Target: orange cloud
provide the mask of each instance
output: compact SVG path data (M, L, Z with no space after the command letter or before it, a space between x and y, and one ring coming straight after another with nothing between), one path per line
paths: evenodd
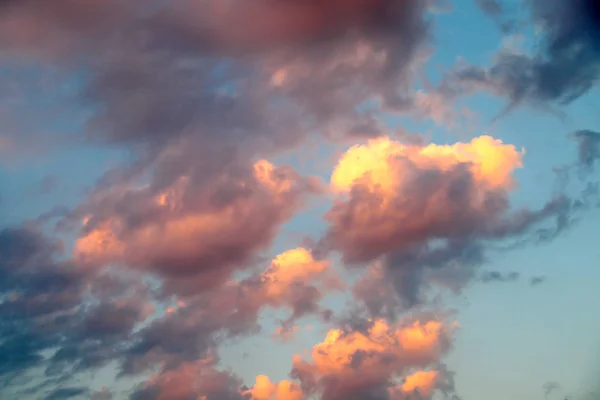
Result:
M437 371L418 371L406 377L403 384L392 387L388 389L391 400L404 400L416 398L410 395L416 395L418 399L430 399L440 379L440 373Z
M274 258L267 269L260 276L260 284L261 290L249 294L247 301L252 301L257 304L257 307L268 306L276 308L288 308L292 310L292 314L281 329L278 336L283 339L293 335L291 321L309 312L316 312L320 310L319 302L329 292L341 290L344 286L333 269L330 260L315 260L311 252L303 247L285 251Z
M311 182L300 177L289 167L277 167L265 160L260 160L251 167L251 175L242 178L226 174L215 179L199 191L193 185L188 177L181 177L171 186L158 193L153 193L146 187L117 194L116 200L109 197L112 202L130 201L127 211L134 214L138 210L148 210L137 219L116 209L108 213L96 215L92 211L84 220L84 233L76 242L73 254L80 263L92 265L104 265L108 263L122 263L135 268L148 268L170 277L194 276L201 272L211 271L213 278L223 279L236 266L250 257L253 252L269 244L282 222L290 218L302 203L303 194L311 190ZM108 201L101 199L101 205Z
M353 146L341 157L331 176L331 189L340 195L326 217L331 225L325 240L331 247L341 250L347 261L368 261L388 252L403 249L412 244L423 243L430 239L459 237L487 229L508 207L507 192L514 187L513 171L521 166L522 152L517 151L515 147L488 136L481 136L468 143L420 146L403 144L384 137L370 140L366 144Z
M275 301L279 298L284 297L289 293L290 287L295 283L310 284L322 281L327 286L331 287L339 284L331 270L331 263L328 261L316 261L309 250L302 248L295 248L297 249L288 250L280 254L274 258L269 267L262 275L262 279L265 285L267 296Z
M406 379L401 388L403 392L409 393L417 391L424 397L430 397L438 378L438 371L419 371L415 373L406 377Z
M298 384L287 380L283 380L276 384L271 381L268 376L260 375L256 377L256 382L252 388L242 393L245 395L250 396L249 400L303 400L304 398L303 392Z
M402 182L407 179L406 172L396 166L393 160L401 158L411 161L415 166L425 169L447 170L459 164L468 164L474 178L480 183L489 187L502 187L509 188L513 183L511 175L514 169L522 166L521 159L524 152L518 152L513 145L506 145L500 140L485 135L474 139L469 143L457 143L453 145L441 145L431 144L425 147L410 145L405 145L385 137L369 140L366 145L356 145L350 148L340 159L331 176L331 185L334 190L340 192L347 192L355 185L360 184L365 185L371 190L380 189L384 194L391 195L402 186Z
M364 332L357 331L347 332L338 329L329 331L324 341L314 346L312 352L312 362L307 362L299 355L295 356L293 362L295 374L306 384L310 382L323 390L324 398L343 398L343 394L379 385L383 385L391 379L401 377L408 369L436 364L448 348L448 341L452 330L441 322L433 320L425 322L415 321L408 325L402 324L393 326L380 319L373 322L370 328ZM420 374L411 378L409 385L418 385L418 379L425 380ZM331 382L336 382L333 387Z

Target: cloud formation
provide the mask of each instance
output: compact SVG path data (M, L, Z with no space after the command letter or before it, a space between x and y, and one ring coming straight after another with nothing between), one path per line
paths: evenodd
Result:
M441 362L452 346L454 326L437 317L419 316L413 307L426 302L430 288L459 292L471 281L513 281L518 275L478 271L495 244L514 239L515 245L552 239L569 225L570 201L564 197L553 199L539 210L513 210L510 201L514 171L522 166L523 151L490 136L477 137L470 142L438 145L419 140L403 143L381 135L387 128L382 114L409 115L449 126L457 116L450 101L481 88L508 97L511 103L568 103L589 90L599 77L594 9L582 0L569 10L559 1L528 0L536 22L544 27L545 40L538 55L501 51L490 68L459 65L446 75L439 88L426 92L417 84L429 55L436 0L395 0L184 0L175 2L64 0L0 0L0 156L15 157L35 149L102 147L123 153L125 158L94 183L74 209L57 208L20 227L0 228L0 395L57 399L87 396L97 400L129 396L133 400L302 400L316 396L325 400L403 400L453 394L452 375ZM310 357L294 356L291 378L276 382L260 374L251 388L219 362L219 349L235 340L274 329L279 337L290 339L302 318L315 318L329 330L324 341L314 346ZM335 143L369 140L349 148L336 164L328 189L315 177L303 176L292 167L268 162L314 138ZM283 225L300 212L312 196L328 194L335 198L326 216L327 232L315 248L273 245ZM144 380L126 395L112 388L97 392L84 388L77 378L110 365L120 379ZM598 157L598 134L591 131L576 132L581 167L591 171ZM353 325L334 314L325 298L337 291L349 296L349 320L367 315L374 318ZM500 1L476 1L507 30L516 28ZM365 266L364 273L350 286L338 275L337 255L344 266ZM264 325L265 312L276 312L278 327ZM55 190L57 180L43 180L39 193ZM50 100L32 95L50 89ZM556 228L538 227L556 219Z
M450 145L409 145L382 137L351 147L340 158L331 176L331 189L338 194L326 217L330 227L320 244L321 248L340 251L346 263L358 266L374 262L354 286L354 293L372 315L391 317L400 310L426 301L426 290L432 286L457 292L474 278L476 268L484 264L488 248L492 243L513 239L518 243L523 235L533 234L535 241L549 240L567 225L570 202L566 199L558 197L539 210L512 210L508 194L516 187L512 172L521 167L524 152L489 136L481 136L469 142ZM556 228L538 228L539 224L551 223L556 222Z
M242 392L242 395L250 400L303 400L304 398L303 392L298 384L287 380L283 380L277 383L271 382L268 376L260 375L256 377L256 381L252 388Z
M304 195L317 189L311 181L300 177L290 167L276 167L265 160L260 160L248 169L240 168L232 169L201 186L195 184L193 176L182 176L172 185L155 192L153 186L137 189L110 190L97 192L83 208L85 214L83 231L75 246L74 257L80 264L101 267L109 263L123 264L128 267L153 272L166 279L167 290L183 292L204 290L228 278L233 270L247 267L256 252L267 247L275 236L281 224L288 220L303 203Z
M401 250L430 239L457 239L485 231L508 207L506 193L513 185L511 174L513 170L521 165L521 154L514 148L490 137L485 136L474 139L471 143L448 146L408 146L383 138L371 140L365 145L352 147L342 156L332 175L332 188L345 194L334 204L327 217L331 225L327 240L331 242L333 247L342 251L347 261L369 261L382 254L395 250Z
M433 389L434 383L417 383L423 374L412 375L407 373L414 368L421 368L436 365L449 348L453 328L435 320L405 322L394 327L383 320L376 320L364 331L345 331L341 329L330 330L323 342L314 346L312 352L312 362L306 361L299 355L295 356L293 364L293 375L300 380L305 391L309 393L319 393L322 399L351 399L376 398L387 399L389 389L394 387L394 379L399 379L405 374L409 376L400 390L405 393L411 393L418 387Z
M596 0L577 0L573 1L553 0L529 0L524 2L530 13L523 13L532 20L522 20L521 16L511 14L511 7L502 7L505 2L477 0L484 11L497 19L508 21L504 25L511 30L520 25L525 26L534 25L540 32L541 44L530 54L504 49L497 53L489 68L466 64L459 64L449 73L440 87L442 92L450 98L482 90L507 98L509 102L508 110L520 104L526 104L544 108L569 104L586 93L595 86L600 75L600 7Z

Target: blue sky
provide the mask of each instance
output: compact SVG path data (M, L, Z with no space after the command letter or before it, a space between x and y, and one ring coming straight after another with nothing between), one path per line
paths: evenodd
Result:
M597 388L600 323L593 309L600 301L599 251L597 241L600 216L596 207L573 216L579 220L548 243L531 243L509 251L486 251L487 261L477 266L473 276L457 294L445 294L444 302L419 306L453 311L452 318L460 327L452 337L452 348L438 360L454 373L454 393L462 400L543 399L545 383L556 382L561 386L549 398L571 395L578 399ZM42 56L40 49L24 49L35 56L17 64L13 55L23 43L0 30L0 66L8 73L0 77L0 87L11 87L0 96L0 158L0 228L27 226L45 231L49 237L63 239L70 249L74 239L85 237L85 232L52 229L57 221L70 222L84 213L98 217L144 209L127 202L139 195L132 192L115 200L115 208L105 209L123 185L133 184L124 179L112 187L97 186L101 177L111 168L120 168L133 160L152 157L149 169L156 192L160 182L170 187L179 167L196 178L198 186L189 193L202 194L201 178L214 172L202 162L218 152L224 135L205 140L201 117L193 117L181 130L181 137L173 134L162 141L148 134L148 143L132 143L108 135L105 143L88 133L87 117L99 112L92 103L79 96L87 90L86 69L69 60L65 73L53 73L52 67L65 68L62 61ZM549 105L564 114L564 119L552 114L537 100L523 102L499 119L495 119L511 99L484 89L443 99L444 106L467 115L467 119L437 121L416 116L421 110L401 112L379 110L373 115L385 127L383 133L401 142L404 138L394 133L399 129L424 137L427 142L450 144L488 135L525 150L522 167L513 172L519 188L509 193L511 209L539 209L560 192L576 200L587 182L596 182L598 173L579 178L575 170L578 166L578 142L569 134L581 130L599 131L600 118L595 111L600 105L600 94L594 87L568 105ZM327 330L336 328L337 319L324 321L318 312L311 312L292 322L299 327L292 341L274 339L273 332L288 315L289 308L275 309L271 302L258 313L256 329L223 339L213 350L221 356L216 368L235 372L249 388L257 374L268 375L273 382L289 379L294 353L309 359L312 347L323 341ZM431 52L423 71L433 88L425 93L435 94L459 60L481 67L489 66L508 40L474 1L456 0L449 11L432 14L432 40L423 48ZM331 226L324 216L330 208L333 194L320 192L294 211L292 218L280 222L276 235L257 247L234 268L251 274L263 270L271 258L287 250L318 242ZM264 156L276 165L287 164L303 176L319 176L325 188L341 154L354 144L365 144L368 138L349 137L337 142L312 132L312 139ZM50 399L51 391L66 387L83 387L82 398L89 398L106 385L116 399L125 399L137 389L140 399L187 400L174 394L140 391L147 385L154 390L167 383L143 382L150 372L115 383L114 376L122 360L117 357L99 373L74 381L27 394L3 379L0 393L19 393L20 399ZM349 285L366 270L367 261L360 267L346 268L343 249L333 250L326 255L333 268ZM323 288L326 305L340 318L350 312L357 303L350 292L336 293ZM151 270L132 259L109 259L108 264L129 270L157 273L169 283L168 267ZM486 271L521 274L516 282L483 282L476 277ZM220 123L225 131L239 115L225 107L222 115L209 120L206 130ZM66 211L42 227L32 226L30 221L58 207ZM574 169L567 188L560 188L554 169L567 166ZM289 115L310 119L310 106L305 110L301 91L298 98L289 97L303 112ZM149 101L129 111L132 118L154 112ZM344 129L350 118L340 110L332 129ZM201 299L177 291L172 295L191 304L201 304ZM162 164L171 145L182 153L168 164ZM246 138L237 141L241 153L258 145ZM165 297L152 298L157 313L165 312ZM521 34L525 43L542 41L525 28ZM261 74L239 68L248 83ZM120 346L140 340L135 329ZM7 302L3 283L0 287L0 306ZM260 102L262 91L256 98L240 96L241 101ZM24 8L22 16L30 14L39 19L35 9ZM316 77L326 65L317 63L312 76ZM328 398L316 388L311 398ZM525 54L537 52L538 46L526 46ZM533 277L544 277L539 285L529 284ZM194 201L180 211L194 212ZM93 192L106 196L106 203L98 201ZM200 275L188 275L188 279L211 280ZM166 99L177 98L177 92L167 92ZM249 157L254 160L264 155L258 151ZM211 286L216 294L222 281ZM56 43L67 45L57 33ZM116 81L131 92L126 81ZM262 113L258 106L246 112ZM117 113L110 122L120 123ZM133 69L133 75L147 73ZM258 68L270 69L268 62ZM257 79L256 88L265 84ZM419 81L413 88L424 88Z

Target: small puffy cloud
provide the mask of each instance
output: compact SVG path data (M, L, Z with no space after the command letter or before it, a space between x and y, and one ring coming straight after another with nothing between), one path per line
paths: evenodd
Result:
M502 282L502 283L509 282L513 282L517 281L520 277L519 273L514 271L507 273L503 273L499 271L486 271L481 274L480 279L483 283Z
M274 332L272 336L274 339L278 339L284 341L288 341L292 340L300 328L298 325L292 325L291 327L281 326L277 327Z
M322 277L329 270L330 266L330 261L316 261L308 250L303 248L297 248L295 249L286 251L275 257L270 266L262 275L265 284L265 288L268 297L277 298L284 296L291 286L296 282L307 283L312 282L318 278Z
M547 277L543 276L534 276L529 280L529 284L532 286L538 286L542 284L547 281Z
M406 377L403 384L389 388L390 400L407 400L412 398L421 400L430 399L440 378L440 373L437 371L418 371Z
M299 379L307 390L321 392L324 399L342 399L357 393L377 392L381 391L386 392L392 381L402 377L412 369L425 367L436 364L449 348L452 328L437 320L415 321L390 326L385 320L376 320L364 331L346 331L339 329L330 330L323 342L314 346L312 352L312 362L305 361L298 354L293 359L293 375Z
M232 270L245 266L255 253L269 245L283 222L287 221L302 204L305 193L314 189L312 181L299 177L290 167L276 167L264 159L251 166L250 171L229 171L198 187L190 177L182 176L171 185L155 193L148 187L110 192L93 196L84 208L89 212L84 219L84 227L73 252L74 258L83 265L102 266L109 264L122 264L134 269L154 272L167 279L172 290L187 289L202 290L228 277Z
M256 377L256 381L253 387L243 392L244 398L250 400L303 400L304 398L303 392L298 384L287 380L283 380L278 383L274 383L266 376L260 375Z
M258 294L258 302L274 307L291 307L295 315L299 316L308 311L316 311L318 307L318 301L328 293L344 287L332 267L331 262L327 260L315 260L311 252L304 248L296 248L282 253L275 257L268 268L260 276L262 290Z

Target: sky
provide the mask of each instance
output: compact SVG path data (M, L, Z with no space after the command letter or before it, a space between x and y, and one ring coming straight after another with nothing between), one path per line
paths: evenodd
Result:
M599 237L600 133L600 4L594 0L6 0L0 1L0 398L32 400L483 400L600 399L600 323L594 310L600 300Z

